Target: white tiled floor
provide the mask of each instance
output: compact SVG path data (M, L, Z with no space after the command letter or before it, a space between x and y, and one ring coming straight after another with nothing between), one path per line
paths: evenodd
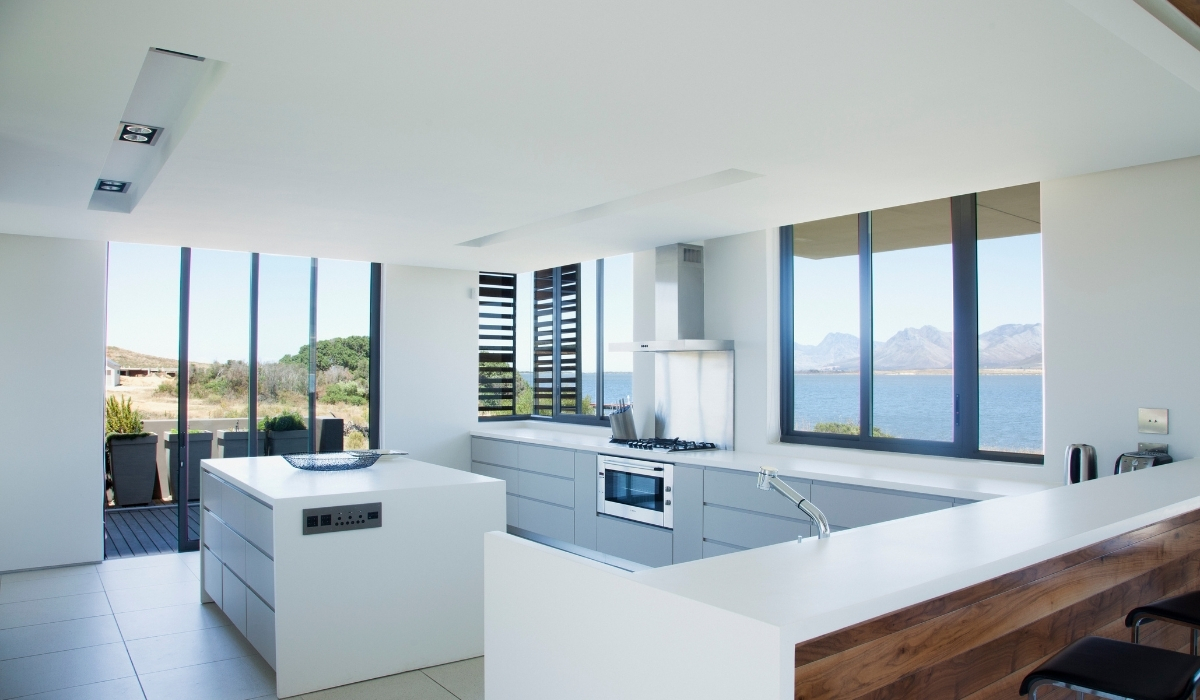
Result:
M116 559L100 564L0 575L0 699L25 698L44 700L256 700L275 698L274 673L214 605L199 605L199 554L190 553ZM304 700L483 700L483 657L303 695Z

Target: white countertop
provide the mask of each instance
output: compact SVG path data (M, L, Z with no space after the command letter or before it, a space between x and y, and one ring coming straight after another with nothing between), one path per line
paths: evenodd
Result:
M779 627L791 645L1005 574L1200 507L1200 459L1186 461L1020 496L987 501L839 532L827 539L784 543L627 575L641 583Z
M235 484L270 506L280 500L306 497L364 493L389 490L412 489L487 481L491 478L468 472L392 455L384 455L372 466L360 469L343 471L308 471L294 468L279 456L201 460L202 467Z
M582 430L574 429L534 428L496 423L482 423L470 433L477 437L514 441L566 449L592 451L603 454L745 471L757 473L762 466L778 469L781 475L835 483L881 488L973 500L1028 494L1053 488L1050 484L858 464L729 450L668 453L633 449L609 443L610 433L605 429Z

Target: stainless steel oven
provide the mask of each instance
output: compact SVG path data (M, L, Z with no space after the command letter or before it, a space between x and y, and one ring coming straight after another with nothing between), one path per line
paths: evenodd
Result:
M597 509L600 513L667 528L673 528L672 509L673 464L603 455L597 457L598 471L598 492Z

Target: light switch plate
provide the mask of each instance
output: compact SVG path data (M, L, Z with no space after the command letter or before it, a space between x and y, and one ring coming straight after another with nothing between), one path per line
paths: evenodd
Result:
M1168 409L1138 408L1138 432L1146 434L1168 434Z

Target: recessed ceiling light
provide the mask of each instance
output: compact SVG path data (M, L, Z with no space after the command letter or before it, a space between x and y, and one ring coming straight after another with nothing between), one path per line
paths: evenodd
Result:
M118 193L122 193L127 192L131 183L126 181L121 181L101 179L97 181L96 190Z
M144 145L154 145L162 131L161 127L157 127L128 123L122 123L117 136L117 140Z

